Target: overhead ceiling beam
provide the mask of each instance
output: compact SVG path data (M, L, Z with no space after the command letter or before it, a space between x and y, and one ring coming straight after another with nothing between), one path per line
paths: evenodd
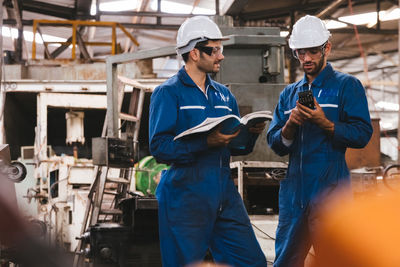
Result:
M250 12L243 13L243 12L239 14L240 18L244 20L253 20L271 18L275 18L285 16L285 17L289 16L291 12L300 12L310 14L316 14L320 10L331 4L331 1L322 1L320 2L312 2L305 4L300 4L271 9L261 10ZM376 0L360 0L353 4L355 5L362 5L366 4L375 3ZM342 7L346 8L348 4L342 3L337 7Z
M388 35L397 35L398 33L397 29L383 29L377 30L373 28L369 28L361 26L357 26L358 33L363 34L369 34ZM330 29L329 31L332 33L339 33L354 34L354 29L352 28L340 28L336 29Z
M66 7L47 3L38 1L23 1L22 4L21 9L24 10L41 14L57 17L67 19L75 19L75 9L73 8Z
M183 18L195 16L192 14L172 13L157 12L141 11L115 11L117 12L109 11L99 11L99 14L103 16L103 15L114 16L130 16L149 17L176 17L180 18L183 17ZM209 15L205 15L203 16L207 16Z
M251 12L242 13L241 12L240 17L245 20L253 20L258 19L273 18L285 16L289 16L290 14L291 13L300 11L306 13L313 14L315 13L322 8L327 6L327 2L315 2L313 3L309 3L306 5L300 4L296 5L292 5L288 7L284 7L264 10L260 10Z
M241 13L246 5L247 5L249 1L247 0L227 0L221 10L221 14L224 15L228 15L235 16Z
M91 14L90 13L90 12L92 1L93 0L75 0L76 2L76 6L75 4L77 18L79 19L82 17L86 17Z
M17 21L14 19L4 19L3 22L4 25L10 25L14 26L17 25ZM22 19L22 21L21 19L22 25L27 26L32 26L33 24L33 20L26 20Z
M331 4L327 7L318 13L316 16L317 17L322 19L331 14L344 2L347 0L337 0Z
M135 23L119 23L122 25L126 28L145 29L165 30L170 30L177 31L181 25L165 24L153 24Z

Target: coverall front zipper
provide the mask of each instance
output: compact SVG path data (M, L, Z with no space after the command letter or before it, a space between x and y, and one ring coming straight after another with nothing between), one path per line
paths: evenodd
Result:
M303 144L304 138L304 127L302 126L300 127L301 135L301 144L300 163L300 178L301 176L300 183L300 203L302 210L304 207L304 202L303 198L304 192L303 192L304 187L303 185L304 181L303 166L303 156L304 142ZM311 85L312 87L312 84L308 84L308 90L312 90Z

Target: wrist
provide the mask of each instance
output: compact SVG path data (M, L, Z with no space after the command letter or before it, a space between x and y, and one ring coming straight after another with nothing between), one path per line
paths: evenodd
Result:
M292 125L287 123L287 125L286 123L282 129L281 134L285 139L289 140L293 140L297 129L298 128L294 125Z
M327 119L326 118L320 126L321 128L322 129L328 133L332 135L333 135L334 131L334 123Z

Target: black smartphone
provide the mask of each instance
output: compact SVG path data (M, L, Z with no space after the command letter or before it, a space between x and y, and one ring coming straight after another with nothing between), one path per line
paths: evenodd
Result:
M299 92L298 95L299 99L299 103L311 109L315 109L314 100L313 94L311 90L306 90L308 91Z

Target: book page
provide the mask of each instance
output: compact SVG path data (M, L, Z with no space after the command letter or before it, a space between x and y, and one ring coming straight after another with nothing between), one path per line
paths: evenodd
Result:
M238 125L239 123L240 125L240 118L233 114L230 114L225 116L219 117L209 117L199 124L181 133L174 138L174 140L191 134L199 133L203 132L207 132L212 129L218 125L222 122L225 122L222 126L221 133L224 129L225 132L229 132L228 128L233 127L234 124Z
M268 120L272 120L272 112L268 111L259 111L251 113L250 113L242 117L241 120L242 124L246 125L249 121L256 120L255 123L256 125L259 121L260 122Z

